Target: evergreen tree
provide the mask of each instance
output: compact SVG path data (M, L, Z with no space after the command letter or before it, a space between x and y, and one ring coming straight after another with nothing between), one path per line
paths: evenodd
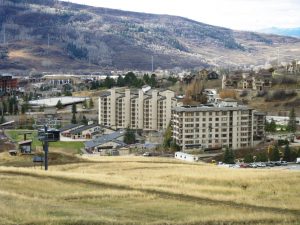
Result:
M83 103L83 108L87 109L86 108L88 107L86 99Z
M268 157L266 153L267 152L261 152L257 154L257 162L264 162L268 161Z
M6 122L6 121L3 114L2 114L0 122L1 124Z
M244 158L244 162L247 163L252 163L253 161L253 155L249 153L250 154L247 154Z
M86 125L88 124L88 121L85 115L83 115L81 122Z
M129 144L134 144L136 142L135 135L134 131L128 127L129 128L126 128L124 136L124 143Z
M171 147L172 139L172 127L170 122L164 134L163 147L165 148L169 148Z
M93 108L94 107L94 103L92 98L90 98L89 103L89 108Z
M59 101L58 99L57 105L56 103L56 108L61 109L63 108L63 106L60 99Z
M270 123L266 121L266 125L265 128L267 132L276 132L276 124L274 120L272 119Z
M286 144L284 151L284 155L283 159L288 162L291 161L291 153L290 148L288 144Z
M295 110L293 107L291 111L290 111L288 124L287 127L287 131L294 132L292 133L296 132L297 128L296 119Z
M234 161L235 157L233 151L233 150L228 147L227 146L225 150L223 162L227 164L232 164L236 163Z
M280 156L279 149L278 145L275 145L272 149L271 147L271 151L269 151L269 157L271 161L276 161L280 160Z
M115 86L115 80L114 79L109 77L110 76L107 76L104 81L103 86L110 89L111 88L114 86Z
M156 75L154 74L152 74L150 78L150 83L148 84L152 87L156 87L157 83L156 79Z
M117 86L120 87L124 87L125 86L125 82L123 77L120 75L119 75L117 79Z
M73 103L72 106L72 113L75 114L77 113L77 107L75 103Z
M146 82L144 83L149 85L150 81L149 83L150 79L150 78L148 74L144 74L143 77L143 81Z
M73 113L71 121L72 124L77 124L77 121L75 113Z

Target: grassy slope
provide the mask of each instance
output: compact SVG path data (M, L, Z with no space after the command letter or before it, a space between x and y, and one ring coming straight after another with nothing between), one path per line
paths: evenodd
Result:
M31 168L16 168L0 167L0 224L132 224L225 224L221 222L227 220L227 224L296 224L300 219L300 208L298 191L300 187L300 172L268 170L241 170L227 169L201 164L188 164L166 159L149 159L138 157L102 157L86 163L51 166L50 171L46 172Z
M16 142L18 142L24 140L24 138L23 133L28 131L33 133L31 135L27 135L27 139L29 139L33 140L32 145L34 149L37 148L41 148L42 146L42 142L39 141L37 135L37 131L27 130L6 130L5 133L11 139ZM67 152L70 153L78 153L80 149L84 147L84 146L83 142L64 142L58 141L60 142L53 142L49 144L49 147L52 148L62 150L62 149Z

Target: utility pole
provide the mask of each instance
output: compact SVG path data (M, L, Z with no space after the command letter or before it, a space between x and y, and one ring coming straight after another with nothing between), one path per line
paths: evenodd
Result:
M44 161L45 171L49 170L48 169L48 133L47 129L48 129L46 125L45 124L44 130L45 128L44 133L45 131L44 136L45 134L43 142L44 154Z

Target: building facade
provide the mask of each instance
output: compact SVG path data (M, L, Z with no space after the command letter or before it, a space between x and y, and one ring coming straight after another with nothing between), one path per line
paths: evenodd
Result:
M254 129L253 125L254 121L254 110L245 106L225 106L220 105L218 106L185 106L173 108L172 113L173 138L176 142L183 150L190 149L220 149L227 146L234 149L249 147L253 146L253 139Z
M18 90L18 81L17 79L12 77L12 76L7 75L1 76L0 74L0 94L2 95L11 94Z
M175 98L175 94L173 91L167 90L162 91L146 88L138 90L133 90L127 89L123 90L119 89L111 89L107 92L101 94L99 98L99 124L111 127L115 129L123 128L142 129L148 131L157 131L166 129L171 120L171 109L176 106L177 102Z

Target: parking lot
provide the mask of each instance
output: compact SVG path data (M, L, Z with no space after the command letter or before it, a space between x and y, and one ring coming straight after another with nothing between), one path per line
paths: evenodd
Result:
M281 170L293 170L300 171L300 164L293 163L289 163L286 165L275 165L269 166L268 163L251 163L249 164L242 163L240 164L236 164L232 165L226 164L220 164L217 166L224 167L225 167L237 169L245 169L249 168L256 169L264 169ZM264 164L265 165L262 165L260 164Z

